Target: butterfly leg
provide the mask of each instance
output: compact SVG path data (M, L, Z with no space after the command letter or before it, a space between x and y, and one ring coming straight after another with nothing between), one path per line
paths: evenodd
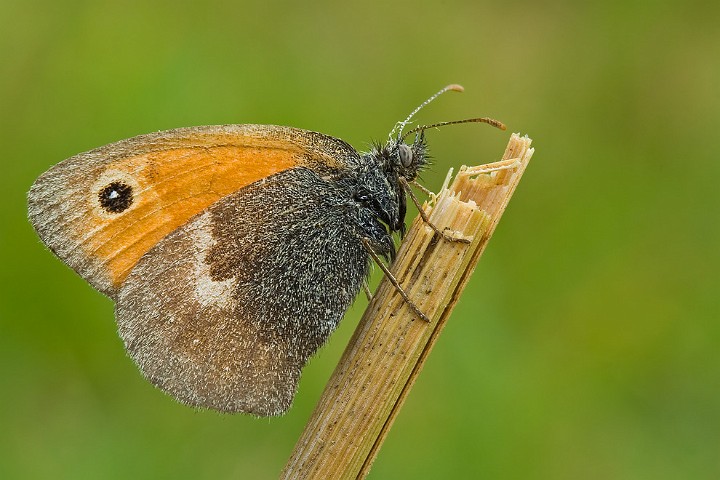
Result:
M424 222L435 232L443 237L446 241L470 244L472 240L464 237L458 237L452 234L454 233L458 233L447 227L445 229L441 230L430 221L422 206L412 190L408 182L404 177L400 177L399 179L402 186L417 208L420 215ZM422 187L423 191L428 192L430 191Z
M372 302L372 301L374 297L370 289L366 279L362 284L362 287L367 299L368 299L368 302Z
M409 182L414 186L422 191L425 195L430 196L435 196L435 194L427 188L415 180Z
M361 241L365 249L370 255L383 272L388 279L393 285L403 299L408 305L423 321L430 322L430 320L412 301L388 268L372 247L370 240L366 237L362 237Z

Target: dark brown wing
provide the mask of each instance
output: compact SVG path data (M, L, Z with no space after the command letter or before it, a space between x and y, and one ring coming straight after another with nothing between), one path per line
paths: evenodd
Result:
M266 178L224 198L167 236L140 259L119 290L116 313L119 330L129 353L150 381L185 404L232 412L246 412L262 416L283 414L289 407L296 390L301 368L331 333L358 292L368 268L368 260L347 207L347 192L308 168L297 167Z

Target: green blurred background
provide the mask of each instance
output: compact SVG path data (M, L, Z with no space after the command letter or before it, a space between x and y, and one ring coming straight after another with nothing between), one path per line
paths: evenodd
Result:
M0 144L3 150L0 296L0 478L108 479L143 478L276 478L367 302L361 295L328 345L306 368L294 406L287 416L269 420L196 411L175 403L141 378L116 335L112 305L41 246L25 217L25 193L36 176L65 157L129 136L179 126L228 123L273 123L312 129L343 138L360 149L385 138L390 128L426 97L447 83L463 83L467 93L446 95L418 116L423 123L489 114L533 138L537 152L473 278L372 469L370 478L617 479L720 479L720 352L719 159L712 143L720 123L720 3L679 1L541 2L524 1L304 2L157 2L6 0L0 1ZM448 167L499 158L510 133L468 124L428 133L436 164L425 176L426 186L437 190Z

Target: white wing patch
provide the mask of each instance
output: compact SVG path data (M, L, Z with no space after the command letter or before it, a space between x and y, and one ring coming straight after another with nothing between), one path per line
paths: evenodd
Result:
M236 282L234 278L218 281L211 279L210 266L205 260L206 255L210 252L217 242L212 233L212 225L210 213L206 212L195 219L197 228L191 230L192 242L194 249L194 274L191 280L195 282L193 293L196 301L205 308L230 309L233 305L233 293L236 288Z

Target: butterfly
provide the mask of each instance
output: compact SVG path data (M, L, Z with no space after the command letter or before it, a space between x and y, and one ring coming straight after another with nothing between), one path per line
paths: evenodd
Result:
M344 141L321 133L283 126L245 124L181 128L133 137L73 156L49 169L36 180L28 194L28 216L38 235L49 249L94 287L114 301L118 331L128 353L149 381L184 404L232 413L241 412L262 416L282 415L291 406L304 364L327 340L367 280L373 258L393 261L396 237L404 235L408 187L428 163L425 129L454 123L483 122L505 128L493 119L477 118L422 126L402 133L416 112L443 92L463 90L459 85L449 85L428 99L394 128L387 141L362 154Z

